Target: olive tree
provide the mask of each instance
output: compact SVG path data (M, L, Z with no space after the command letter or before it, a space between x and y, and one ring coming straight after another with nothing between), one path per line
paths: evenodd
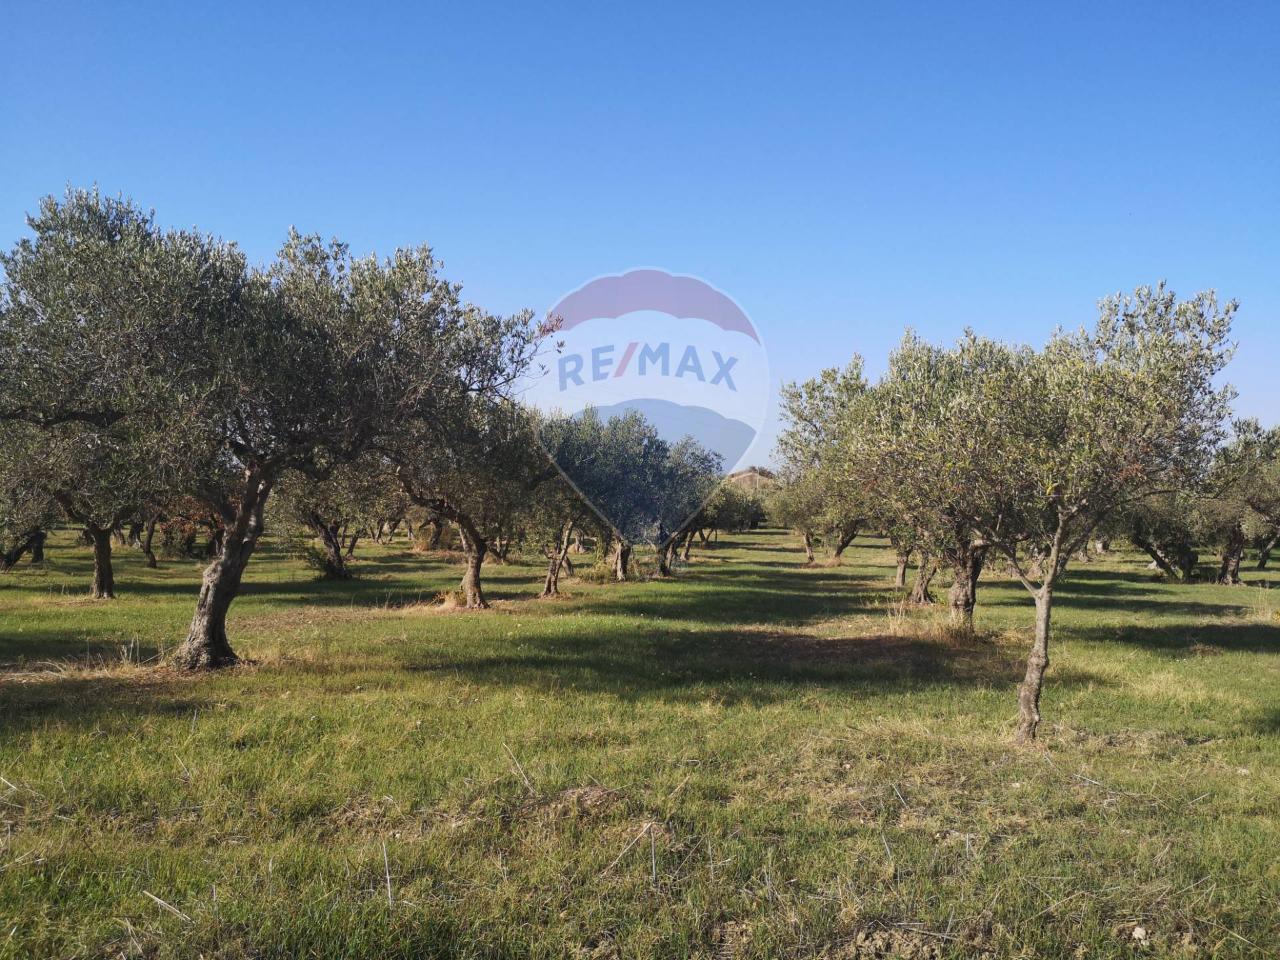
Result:
M815 563L815 545L818 539L826 502L816 469L809 467L792 467L784 464L778 471L778 483L768 495L767 510L772 521L799 533L807 564Z
M143 412L157 416L173 409L177 395L193 396L208 358L195 356L187 349L209 311L228 295L227 280L233 284L244 263L234 249L194 233L159 229L152 214L123 199L104 197L96 190L68 190L64 198L45 197L27 221L31 234L0 255L4 277L0 305L0 420L22 420L45 428L69 422L105 428Z
M442 424L437 420L427 431L404 435L394 450L398 481L409 500L456 525L467 563L460 586L467 609L488 608L482 585L483 564L496 543L508 541L531 506L536 489L556 473L538 445L532 416L515 402L478 395L467 400L448 415L455 420L443 439L435 432Z
M237 659L226 637L226 616L264 527L264 507L282 476L294 471L317 480L379 445L394 446L405 433L443 443L459 421L454 409L466 398L496 393L511 382L510 352L525 352L534 335L526 314L503 321L460 301L460 287L442 278L429 248L401 249L389 258L353 258L346 246L292 233L269 269L248 275L233 307L205 326L196 348L212 358L218 373L219 456L240 478L231 492L222 485L206 494L226 526L219 552L205 572L189 635L173 659L186 668L220 667Z
M956 449L973 427L972 414L964 409L964 398L976 390L985 370L996 358L968 356L927 344L909 333L890 356L888 369L880 381L849 407L833 457L844 482L869 499L882 525L895 527L901 545L909 545L919 556L919 574L913 596L920 603L931 601L929 586L939 565L948 567L953 574L948 603L953 624L960 630L972 630L979 581L992 544L971 522L969 480L956 474ZM997 345L986 345L993 354L1001 352Z
M705 520L714 528L718 522L728 523L735 522L728 512L732 494L722 493L717 500L716 493L723 488L723 461L721 455L704 447L691 437L686 436L669 445L659 473L654 479L659 523L652 543L656 552L659 577L671 576L675 553L681 539L686 536L694 523Z
M1264 430L1255 419L1236 423L1236 437L1228 454L1237 478L1235 486L1238 496L1249 510L1245 523L1246 531L1258 545L1257 570L1265 570L1272 553L1280 544L1280 427Z
M692 522L721 479L722 460L688 436L669 443L641 413L632 410L603 420L592 407L575 416L573 428L574 446L570 452L559 451L554 458L557 465L605 526L612 543L613 580L620 582L630 579L630 555L637 544L651 544L657 552L660 573L669 573L671 544Z
M1191 490L1178 490L1155 494L1128 507L1117 529L1126 535L1130 542L1149 557L1153 566L1171 579L1189 584L1195 577L1200 557L1197 547L1197 514L1199 495Z
M785 491L775 499L775 509L801 534L808 561L813 562L813 539L819 535L827 544L836 563L866 523L872 509L861 486L844 467L840 456L841 440L853 408L862 401L867 388L862 359L855 355L843 369L829 368L806 382L784 385L781 397L781 416L784 425L776 445Z
M339 464L319 478L295 471L282 477L278 493L282 516L320 542L319 566L321 574L326 578L345 579L352 576L347 561L352 554L361 531L379 528L389 513L396 509L397 491L388 464L376 456L367 454L354 461Z
M195 233L159 230L153 216L125 200L103 197L97 190L69 190L63 199L45 198L27 222L32 234L0 256L5 279L0 297L0 420L9 431L26 430L27 442L9 444L10 478L24 478L26 496L34 501L54 500L68 517L84 526L95 552L94 596L113 596L110 533L145 503L170 492L197 460L204 441L204 405L212 391L207 358L189 349L206 321L226 302L244 265L235 249ZM16 456L34 457L39 467L12 463Z
M569 556L575 536L594 524L595 518L591 509L569 482L557 474L538 486L527 519L527 526L532 540L538 545L547 561L547 567L540 598L558 597L561 576L566 572L572 573L572 562Z
M560 475L539 486L530 517L530 526L548 561L548 566L541 597L547 598L559 596L559 580L566 566L571 566L569 555L575 536L602 527L596 510L560 465L566 465L589 489L593 484L589 473L601 463L599 446L599 419L591 416L579 417L556 415L543 418L538 425L538 439L551 464L557 466Z
M142 441L157 436L153 430L140 429L136 420L125 420L108 429L69 424L57 425L46 432L46 455L43 480L65 517L82 526L93 551L93 576L90 593L96 599L110 599L115 597L115 580L112 561L112 536L123 524L139 513L145 505L158 499L180 482L160 459L153 445Z
M57 518L57 506L47 481L41 436L38 430L23 422L0 420L0 573L10 570L26 554L30 552L34 562L45 531Z
M1242 584L1241 568L1250 539L1260 544L1260 562L1265 569L1265 555L1280 522L1280 503L1274 475L1273 435L1261 429L1254 420L1236 424L1233 440L1218 451L1202 485L1171 492L1162 492L1129 509L1126 527L1132 542L1151 557L1154 566L1173 579L1188 583L1197 577L1201 547L1215 549L1219 555L1213 582L1226 585Z
M1222 440L1233 392L1216 381L1231 355L1230 326L1236 303L1220 305L1211 291L1181 302L1162 284L1100 301L1100 317L1093 330L1055 334L1043 350L1009 349L968 335L953 354L962 368L979 371L950 405L954 417L966 427L953 435L939 483L943 488L964 487L969 495L958 500L967 522L1006 557L1035 604L1035 633L1018 695L1017 739L1034 740L1040 720L1041 689L1048 664L1055 591L1072 560L1107 518L1153 495L1187 488L1203 481Z
M557 465L603 523L612 548L613 578L619 582L629 580L631 552L636 544L656 537L659 525L659 480L669 449L652 425L638 412L632 411L602 419L594 408L588 408L573 418L572 447L557 449L555 460Z

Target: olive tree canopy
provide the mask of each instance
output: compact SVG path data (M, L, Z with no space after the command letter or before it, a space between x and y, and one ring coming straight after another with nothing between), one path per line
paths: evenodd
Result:
M967 397L978 394L983 376L1008 350L1000 345L974 341L972 351L951 350L931 345L909 332L891 355L886 373L848 412L834 458L845 483L862 492L901 546L909 544L920 553L921 576L919 599L928 598L928 579L938 563L952 571L950 606L953 623L964 630L971 629L979 584L991 542L974 526L968 511L972 495L968 477L958 473L958 453L973 429L975 412L969 409Z
M97 190L69 190L61 200L48 196L28 222L32 234L0 256L5 278L0 296L0 440L6 448L2 482L10 499L36 504L57 503L63 514L85 527L95 551L94 596L112 597L111 528L189 480L210 441L211 399L217 389L208 358L190 350L208 320L234 302L245 267L235 248L192 232L159 230L152 215L125 200L103 197Z
M1036 604L1036 629L1024 679L1019 688L1017 737L1033 740L1040 720L1040 695L1049 652L1053 592L1071 560L1107 518L1151 496L1197 485L1206 475L1223 440L1234 392L1216 381L1231 356L1230 327L1236 303L1220 305L1211 291L1181 302L1162 285L1104 299L1094 330L1055 334L1043 350L1008 350L970 335L956 349L962 367L982 370L952 402L957 418L967 428L954 434L940 482L969 491L958 502L972 528L1005 555Z
M875 509L858 480L846 469L841 456L841 439L849 426L851 413L867 392L862 359L855 355L843 369L829 368L806 382L784 385L781 397L781 414L784 426L779 436L777 450L783 481L773 500L777 519L801 533L808 561L813 561L813 539L820 536L827 541L834 559L838 561Z
M429 248L404 249L385 259L353 257L346 245L292 232L269 269L248 275L236 309L219 313L192 348L213 358L218 386L218 422L221 451L237 468L242 482L229 494L211 490L211 501L226 524L221 551L207 570L188 637L175 659L186 667L220 666L236 660L225 633L225 615L263 529L263 510L272 489L284 473L295 471L318 480L372 448L400 449L405 435L439 445L454 439L450 431L464 428L456 410L470 399L501 395L519 375L542 331L531 326L529 314L498 318L460 300L460 286L443 278Z

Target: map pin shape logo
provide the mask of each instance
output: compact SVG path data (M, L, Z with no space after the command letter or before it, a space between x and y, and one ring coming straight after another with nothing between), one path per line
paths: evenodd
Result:
M628 542L663 545L683 529L715 491L721 477L742 467L767 415L770 383L766 351L756 328L735 300L701 279L654 269L638 269L594 279L563 297L548 313L559 322L559 348L524 398L544 415L543 443L558 468L608 526Z

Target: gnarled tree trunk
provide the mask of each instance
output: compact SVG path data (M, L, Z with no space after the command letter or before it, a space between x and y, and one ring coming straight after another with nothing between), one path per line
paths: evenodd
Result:
M157 519L153 517L147 521L144 532L140 541L140 547L146 559L148 567L154 569L158 566L157 559L153 550L153 541L155 530L157 523Z
M324 554L323 576L336 579L348 579L350 575L340 537L340 524L336 522L328 523L316 513L312 512L307 517L308 524L321 542Z
M1014 738L1020 742L1029 742L1035 739L1040 719L1039 707L1044 674L1049 664L1049 645L1052 605L1052 586L1044 586L1035 594L1036 619L1035 636L1023 680L1018 689L1018 717Z
M1263 545L1260 551L1256 569L1260 571L1266 570L1272 554L1280 545L1280 530L1277 530Z
M1199 556L1187 545L1178 545L1176 555L1170 556L1154 542L1148 538L1142 528L1136 527L1129 535L1135 546L1147 553L1157 567L1168 576L1182 582L1189 582L1193 579Z
M89 522L86 526L86 533L92 543L94 556L93 578L90 592L93 599L114 599L114 578L112 564L112 542L113 530L109 527L103 528Z
M833 560L837 563L841 562L843 554L852 543L856 537L859 530L859 524L854 524L837 530L832 554Z
M911 553L898 551L896 554L896 564L894 582L894 587L898 589L905 589L907 581L907 572L910 561Z
M247 470L238 505L224 504L221 512L226 523L216 556L204 571L196 608L187 637L171 659L175 666L190 670L219 668L235 664L238 659L226 636L226 616L238 592L244 572L263 530L263 514L273 478L264 477L257 469Z
M987 551L985 547L979 546L968 549L953 560L953 580L949 593L949 600L951 620L953 624L966 630L972 630L978 583L985 561Z
M658 573L659 577L669 577L673 575L672 568L677 556L679 539L677 535L658 547L656 553L657 557Z
M935 601L930 588L937 571L937 565L928 555L921 555L917 572L910 599L912 603L919 605L932 605Z
M569 564L568 554L572 543L572 536L575 525L571 522L567 522L562 528L556 544L547 552L548 562L548 568L541 597L546 598L559 596L558 585L562 569Z
M466 563L461 584L466 609L484 609L490 607L483 593L481 575L483 562L488 550L488 543L474 531L469 531L459 522L458 529L466 557Z
M9 571L28 551L33 549L34 541L39 531L33 532L18 540L10 550L0 553L0 572Z
M494 539L490 544L490 551L496 562L500 564L507 563L509 552L513 542L512 538L508 536L501 536Z
M1246 538L1242 527L1236 525L1231 531L1222 549L1220 569L1217 578L1218 584L1231 585L1237 585L1241 584L1240 570L1246 546Z
M807 564L813 564L815 560L812 535L808 530L801 530L802 542L806 557Z
M45 558L45 545L47 537L47 533L43 530L39 530L32 536L30 546L32 564L40 564L44 562Z
M632 548L626 541L619 538L616 542L613 558L613 573L615 582L626 582L629 578L629 564Z

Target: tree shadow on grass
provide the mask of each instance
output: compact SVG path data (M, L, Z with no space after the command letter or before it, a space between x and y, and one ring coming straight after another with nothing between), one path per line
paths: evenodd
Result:
M0 736L14 736L60 722L78 728L106 721L123 732L135 728L137 719L156 716L187 717L207 705L207 701L194 696L195 690L184 690L184 684L151 672L144 671L127 676L62 674L51 671L19 679L0 677Z
M1280 654L1280 625L1238 619L1234 621L1207 621L1190 624L1078 627L1071 630L1071 637L1102 643L1122 643L1141 647L1177 658L1197 656L1211 656L1215 653L1236 652L1259 654Z
M594 592L591 596L592 608L598 612L712 625L757 620L793 624L803 624L877 609L883 595L868 587L869 576L780 571L766 575L735 571L731 577L697 574L673 581L673 588L662 592L652 590L650 585L638 584L633 587Z
M155 641L131 636L109 624L100 623L89 629L78 626L72 630L55 625L27 628L10 633L0 632L0 684L6 672L69 661L123 663L126 659L145 662L157 659L161 648Z
M1266 709L1254 722L1254 728L1260 734L1272 736L1280 736L1280 707Z
M1119 616L1142 613L1156 613L1168 616L1216 617L1228 620L1236 620L1249 610L1249 596L1243 591L1238 594L1238 602L1231 602L1231 591L1236 589L1209 584L1175 585L1152 579L1141 574L1109 570L1086 570L1072 569L1055 591L1055 607L1062 609L1113 613ZM990 571L982 579L979 592L979 606L1014 608L1030 607L1032 601L1020 582Z
M415 653L403 663L406 670L455 675L482 684L602 692L627 700L659 699L664 701L768 704L793 698L803 688L833 689L851 694L882 696L941 687L980 687L1012 685L1022 674L1022 651L976 639L956 642L883 634L849 639L770 630L671 631L630 629L569 636L526 638L519 653L478 649L471 655ZM1105 679L1086 673L1058 672L1053 679L1056 685L1106 684Z
M203 563L173 560L158 571L145 571L139 559L125 564L119 564L117 601L92 601L82 592L50 589L53 585L28 573L0 583L38 598L38 605L20 607L24 616L12 624L0 615L0 670L31 662L105 659L120 662L122 646L133 659L151 659L182 641L197 598ZM462 575L461 565L447 558L407 553L372 553L357 565L357 575L344 581L317 578L279 579L278 551L267 550L253 562L229 615L228 630L234 647L240 623L268 612L308 607L374 609L430 603L439 593L456 588ZM516 563L486 567L485 590L492 600L518 600L536 596L542 573L540 567Z

